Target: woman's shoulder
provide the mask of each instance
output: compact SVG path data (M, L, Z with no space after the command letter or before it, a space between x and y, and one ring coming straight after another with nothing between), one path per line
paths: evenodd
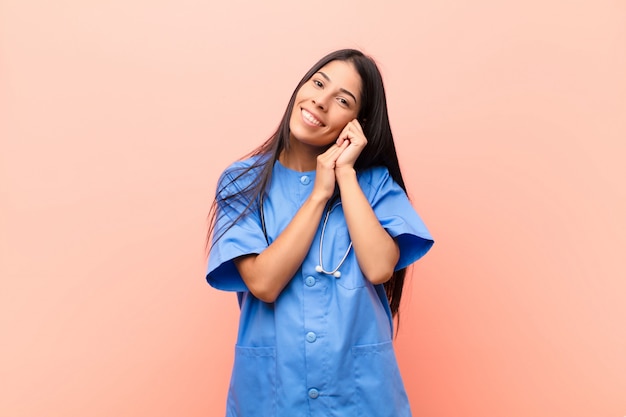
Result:
M218 194L231 194L240 192L254 186L259 180L262 171L268 160L268 155L254 155L252 156L238 160L230 164L221 174L218 181Z
M374 166L366 169L360 172L358 180L362 190L371 202L386 195L393 194L407 194L405 189L395 180L389 169L385 166Z
M370 167L359 172L359 180L362 184L366 184L371 186L376 187L391 178L388 168L384 166L373 166L375 167Z
M268 155L259 154L243 158L236 161L230 164L224 171L224 173L230 173L239 171L243 171L256 168L260 169L270 160Z
M222 172L221 177L223 179L227 178L231 179L240 178L238 179L251 178L257 175L269 161L269 156L261 154L262 155L255 155L238 160L232 163Z

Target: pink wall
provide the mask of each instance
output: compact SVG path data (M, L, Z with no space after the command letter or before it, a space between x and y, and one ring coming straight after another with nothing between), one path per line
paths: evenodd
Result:
M626 267L626 186L626 4L622 1L569 2L435 1L330 1L201 2L194 0L55 1L0 0L0 416L222 416L236 331L237 307L234 295L213 291L204 281L203 244L206 214L217 175L229 162L263 141L276 126L296 81L318 57L338 47L360 47L378 59L386 80L392 123L412 199L438 242L417 266L407 292L397 353L416 416L573 417L626 415Z

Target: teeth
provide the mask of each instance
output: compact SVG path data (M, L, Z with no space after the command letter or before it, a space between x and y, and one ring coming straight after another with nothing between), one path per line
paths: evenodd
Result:
M307 111L303 109L302 112L304 118L311 123L318 126L322 126L322 123L318 120L310 113Z

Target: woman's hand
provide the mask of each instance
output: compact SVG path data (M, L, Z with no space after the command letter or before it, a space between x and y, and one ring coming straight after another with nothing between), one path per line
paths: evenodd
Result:
M336 144L341 148L346 147L336 160L335 165L335 169L348 168L353 168L358 157L364 148L368 143L361 126L357 119L354 119L345 126L338 138ZM346 142L348 142L348 146L345 147Z
M335 170L338 158L343 154L348 147L350 143L349 141L343 141L341 145L335 143L323 153L317 156L316 177L312 195L316 196L326 201L333 195L335 188Z
M367 144L367 140L364 134L361 126L357 119L354 119L346 125L340 134L335 144L317 157L316 178L312 195L327 200L331 197L335 190L336 176L343 167L352 170L359 155Z

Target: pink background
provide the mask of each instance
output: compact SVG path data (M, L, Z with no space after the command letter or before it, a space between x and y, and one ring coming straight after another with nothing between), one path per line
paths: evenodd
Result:
M415 205L438 242L416 266L405 296L403 322L395 346L415 416L473 416L618 417L626 415L626 186L626 2L617 0L579 1L321 1L312 3L289 0L216 2L191 0L0 0L0 416L223 416L239 311L234 295L213 290L204 282L206 216L218 175L226 165L263 141L274 130L298 79L323 54L340 47L360 47L379 61L387 86L391 120L406 181Z

